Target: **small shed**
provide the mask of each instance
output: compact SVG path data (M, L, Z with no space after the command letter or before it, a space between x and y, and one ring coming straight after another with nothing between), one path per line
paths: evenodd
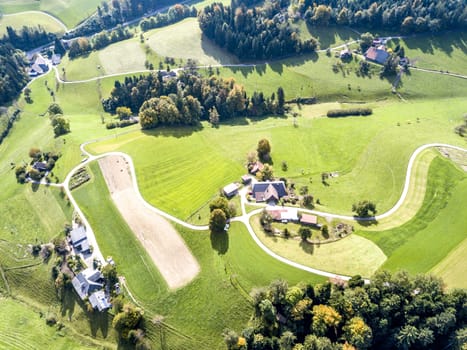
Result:
M243 184L245 184L245 185L250 183L251 181L251 177L248 175L246 174L242 176L241 179Z
M47 164L44 162L35 162L33 166L33 168L39 171L47 171L48 169Z
M89 301L94 309L98 308L97 309L101 312L104 311L108 309L112 306L109 301L109 300L106 296L104 291L102 289L91 294L89 298Z
M302 214L301 218L300 219L300 223L306 225L310 225L317 226L318 222L317 220L317 216L309 214Z
M231 183L223 188L223 192L226 197L232 197L236 195L238 191L239 185L236 183Z

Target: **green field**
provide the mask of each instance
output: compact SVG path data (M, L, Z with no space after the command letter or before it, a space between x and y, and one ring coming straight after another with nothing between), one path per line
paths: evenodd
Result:
M465 258L467 251L467 238L461 243L446 256L443 260L430 270L430 272L442 278L448 287L467 288L467 279L463 278L466 269Z
M465 201L467 193L467 175L461 171L449 161L440 157L436 157L431 164L428 176L427 189L422 207L414 218L400 227L380 232L357 232L376 243L389 258L383 265L382 269L396 270L402 268L412 273L428 272L444 259L450 252L455 250L466 238L467 216ZM464 262L459 262L458 271L467 267ZM454 286L463 285L464 281L455 281L451 280ZM434 272L442 275L447 272L445 268Z
M255 243L241 224L233 224L227 237L218 237L213 242L208 232L194 232L181 227L177 228L201 265L201 273L191 284L174 292L169 292L165 283L150 259L119 214L112 202L97 164L90 167L94 176L92 182L72 192L92 225L104 256L112 255L117 264L119 272L125 276L130 289L139 303L145 307L147 318L151 319L155 314L164 316L168 333L166 341L169 348L177 348L194 349L200 346L211 349L220 349L224 347L220 334L225 327L239 328L247 321L251 306L246 298L252 287L266 285L273 279L282 278L293 284L303 281L317 282L323 279L285 265L266 255ZM157 344L156 330L150 325L150 335L153 333ZM169 333L171 326L179 333Z
M73 27L96 11L97 6L102 2L98 0L72 0L68 1L58 0L44 0L40 1L32 0L0 0L0 12L8 14L16 13L26 11L41 11L49 13L58 18L70 28Z
M42 27L45 31L53 33L58 33L63 34L65 30L60 22L44 13L19 13L12 15L4 15L0 20L0 36L3 36L6 32L6 27L9 26L16 30L20 30L24 26L34 27L38 26Z
M190 18L173 25L151 31L145 34L145 37L149 38L148 43L151 48L159 55L169 57L185 59L195 59L200 65L230 64L235 63L239 60L219 48L208 39L202 36L197 20L194 18Z
M322 202L319 210L350 214L351 205L356 199L371 198L376 201L380 214L392 207L399 198L403 185L408 160L413 151L419 146L434 140L457 144L462 141L451 131L457 121L448 119L454 116L461 116L465 103L455 99L436 102L399 103L387 104L375 108L373 116L366 118L349 118L333 119L314 116L313 107L302 108L302 117L298 119L298 127L293 127L291 119L273 118L261 120L246 120L239 125L223 126L216 130L205 125L200 131L188 128L162 129L146 132L137 131L88 146L96 154L118 149L128 153L134 158L140 190L149 202L183 219L189 216L204 204L222 187L240 177L245 172L244 165L246 154L255 148L259 139L266 136L272 144L272 158L277 165L284 160L288 162L288 172L283 172L279 166L275 166L275 176L285 176L295 181L297 185L308 185L311 193ZM339 172L339 177L330 180L330 186L322 186L319 175L323 172ZM341 135L344 129L352 141Z

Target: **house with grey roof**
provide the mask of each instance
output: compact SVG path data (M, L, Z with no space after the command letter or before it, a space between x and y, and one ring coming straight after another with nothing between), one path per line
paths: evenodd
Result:
M108 298L103 290L99 290L90 295L89 300L89 301L94 309L98 309L100 312L104 311L108 309L112 306L109 301L109 298Z
M72 284L79 297L83 300L91 294L103 288L103 275L99 270L95 270L91 268L87 268L81 272L76 275L72 280Z
M85 253L90 251L90 247L89 243L87 239L86 231L84 226L79 226L75 228L70 232L70 241L72 245L76 252L81 253Z

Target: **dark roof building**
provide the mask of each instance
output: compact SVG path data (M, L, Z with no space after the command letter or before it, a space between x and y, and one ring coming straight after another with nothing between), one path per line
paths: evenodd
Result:
M384 64L389 57L390 56L388 52L386 50L374 47L370 47L365 54L366 59L380 64Z
M34 169L41 171L47 171L48 169L47 164L44 162L35 162L33 166Z
M102 289L103 285L101 282L103 281L103 276L100 271L89 268L84 270L77 275L72 279L72 284L75 290L79 296L82 300L87 297L91 294L97 291Z
M103 290L99 290L91 294L89 298L89 301L94 309L98 309L99 311L103 311L108 309L112 306L110 303L108 298Z
M283 181L274 181L272 182L257 182L252 185L252 195L257 202L278 203L279 199L287 195L287 191L285 185Z

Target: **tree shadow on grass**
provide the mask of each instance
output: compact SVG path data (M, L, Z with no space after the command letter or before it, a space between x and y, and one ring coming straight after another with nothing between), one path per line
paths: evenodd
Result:
M151 129L141 130L144 134L156 137L165 137L170 136L178 138L181 138L190 136L194 133L202 130L203 128L202 124L198 123L197 125L193 126L189 126L167 127L163 126L154 128L155 129Z
M71 320L74 313L76 302L76 295L72 289L70 288L65 288L61 307L61 313L62 317L64 317L68 315L68 319Z
M109 316L107 311L100 312L97 310L92 311L94 312L87 313L91 330L92 337L96 337L99 330L101 331L103 337L105 338L108 336L109 326Z
M224 231L220 231L222 232L211 232L210 235L211 244L212 248L216 250L220 256L224 254L228 251L229 245L229 240L228 233Z
M362 220L362 219L355 216L354 215L355 220L362 226L367 227L375 225L375 226L378 225L378 221L374 218L376 217L369 217Z
M311 242L301 240L299 244L303 251L308 254L312 255L314 252L314 244L310 243Z

